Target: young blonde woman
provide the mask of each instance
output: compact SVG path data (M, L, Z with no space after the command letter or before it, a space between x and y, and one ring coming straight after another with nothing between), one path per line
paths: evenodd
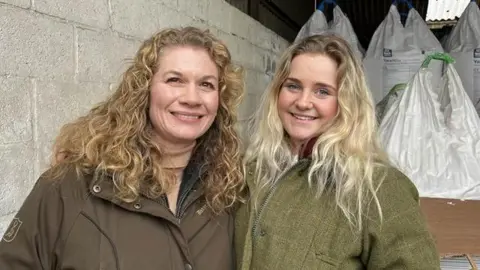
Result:
M0 269L31 270L49 269L90 270L96 269L115 270L149 269L224 270L234 268L233 236L233 208L239 200L243 178L239 153L239 140L235 131L236 107L243 90L242 71L234 66L227 47L211 34L192 27L162 30L143 43L115 93L84 116L63 127L56 141L52 166L38 181L8 229L0 245Z
M245 156L248 189L251 197L247 204L241 206L237 213L235 238L238 270L340 269L344 270L357 269L439 269L439 259L434 242L426 227L419 206L419 196L415 187L406 176L391 166L379 146L376 133L376 123L372 99L366 85L360 62L344 40L334 36L317 36L307 38L291 46L284 54L279 63L277 71L254 120L251 141Z

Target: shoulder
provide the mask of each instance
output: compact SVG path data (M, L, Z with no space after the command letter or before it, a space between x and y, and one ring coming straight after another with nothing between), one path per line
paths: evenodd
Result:
M377 196L381 199L389 201L403 201L407 199L417 201L419 200L419 194L417 189L413 182L409 179L406 175L396 168L392 166L384 166L376 169L373 176L374 187L378 188L377 189Z
M381 219L378 215L378 205L372 200L370 200L369 212L375 216L373 218L371 215L372 221L376 220L381 223L393 220L398 220L398 218L403 216L414 215L420 219L421 215L419 196L419 192L414 184L406 175L396 168L391 166L385 166L387 167L378 168L374 173L373 183L381 213Z
M43 238L50 236L55 237L62 226L68 226L75 217L81 212L87 193L81 178L76 174L75 170L67 170L61 174L56 174L54 170L49 169L40 176L24 200L14 219L23 226L18 226L18 231L11 235L17 235L25 241L34 241L37 233Z
M380 207L381 217L378 216L378 209L375 203L370 204L369 213L364 232L365 247L363 257L368 262L369 268L382 269L390 269L393 265L402 266L402 269L438 269L438 256L433 238L428 230L426 222L421 210L419 202L419 194L414 184L407 176L397 169L393 167L386 167L378 170L375 174L374 184L377 184L377 196Z
M44 202L46 207L50 207L54 204L62 204L62 208L67 204L70 206L77 205L76 208L86 200L89 195L88 187L93 177L87 174L80 173L73 167L67 167L60 171L56 169L50 169L46 171L39 177L32 190L30 195L40 201Z

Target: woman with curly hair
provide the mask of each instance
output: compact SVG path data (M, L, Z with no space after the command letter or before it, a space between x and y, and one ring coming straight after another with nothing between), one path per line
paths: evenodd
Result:
M433 239L428 231L420 209L418 192L410 180L390 164L377 139L375 114L372 100L360 62L346 42L341 38L331 35L319 35L309 37L289 47L281 59L278 68L255 118L252 139L245 156L246 179L252 198L239 209L236 216L235 247L237 254L238 270L345 269L440 269L439 259Z
M235 131L236 109L243 92L243 79L241 70L233 65L230 54L225 45L207 31L188 27L163 30L143 43L115 93L84 116L64 126L55 141L52 167L40 177L8 229L0 245L0 269L123 269L187 269L224 270L233 268L233 221L232 212L237 202L241 200L242 177L239 139Z

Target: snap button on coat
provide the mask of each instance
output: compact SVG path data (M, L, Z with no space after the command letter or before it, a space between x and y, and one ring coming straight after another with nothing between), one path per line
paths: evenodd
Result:
M141 204L139 203L135 203L134 206L134 208L138 210L139 209L141 208Z

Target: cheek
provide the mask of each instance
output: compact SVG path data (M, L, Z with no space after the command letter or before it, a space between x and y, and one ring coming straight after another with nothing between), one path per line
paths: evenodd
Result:
M336 101L332 101L332 102L329 109L331 115L334 116L337 114L338 108L338 103L336 99L334 100Z
M149 98L150 98L149 104L151 109L157 110L168 110L168 108L177 102L180 97L181 92L175 88L162 83L157 83L150 88Z
M168 91L168 88L162 87L159 84L152 86L150 90L149 97L150 101L149 102L150 108L154 108L163 107L172 99L170 91Z
M209 113L216 114L220 105L219 102L220 102L219 93L209 93L209 94L205 96L203 100L204 100L205 105Z
M289 107L291 102L291 99L287 92L285 91L280 90L280 91L277 102L277 108L279 112L282 112L288 110Z
M330 100L324 100L323 102L319 102L315 104L315 107L318 112L325 117L329 117L327 118L333 117L337 114L338 108L338 104L337 99L332 99Z

